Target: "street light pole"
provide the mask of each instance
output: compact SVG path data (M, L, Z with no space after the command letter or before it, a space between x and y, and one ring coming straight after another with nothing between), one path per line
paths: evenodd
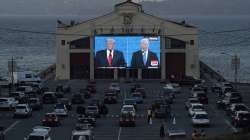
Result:
M231 64L234 70L234 82L237 83L238 81L238 72L240 64L240 59L238 55L236 53L233 55L226 53L222 52L221 54L224 54L229 56L232 57L231 63L233 64Z
M13 91L14 83L14 58L12 55L11 64L11 91Z

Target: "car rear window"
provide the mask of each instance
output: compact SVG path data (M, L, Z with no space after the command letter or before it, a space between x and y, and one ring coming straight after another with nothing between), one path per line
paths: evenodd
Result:
M208 116L205 114L197 114L196 117L196 119L208 119Z
M16 106L16 109L26 109L26 107L24 106Z
M44 137L42 136L29 136L28 140L44 140Z
M6 102L8 100L6 99L0 99L0 102Z
M86 109L91 110L96 110L99 109L95 106L90 106Z
M240 116L238 117L242 118L246 118L250 119L250 113L242 113L238 115Z

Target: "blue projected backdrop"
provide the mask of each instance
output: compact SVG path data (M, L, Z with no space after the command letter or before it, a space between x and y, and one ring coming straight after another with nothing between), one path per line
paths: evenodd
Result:
M125 67L144 67L144 64L147 68L152 67L158 67L160 64L160 38L159 36L155 37L133 36L96 36L95 39L95 60L98 65L99 63L98 67L119 67L122 65L108 65L107 48L106 41L107 39L111 39L115 40L115 45L114 50L116 50L123 54L125 62L124 68ZM147 64L141 62L141 65L139 60L143 60L142 56L141 52L140 55L136 55L133 59L137 59L133 66L131 66L132 61L131 63L133 53L135 52L139 52L141 49L141 40L145 38L149 39L149 49L150 55L148 52L147 59Z

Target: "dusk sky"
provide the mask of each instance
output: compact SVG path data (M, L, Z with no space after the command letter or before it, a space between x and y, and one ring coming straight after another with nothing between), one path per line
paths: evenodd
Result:
M93 14L93 15L105 12L108 12L112 10L114 4L121 2L126 0L1 0L0 5L0 15L74 15ZM250 15L250 10L249 6L250 4L250 0L135 0L133 1L142 3L145 8L145 11L150 11L170 15Z

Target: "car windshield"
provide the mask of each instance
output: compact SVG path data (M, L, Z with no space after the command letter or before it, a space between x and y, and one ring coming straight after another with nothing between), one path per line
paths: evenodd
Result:
M190 103L199 103L199 100L193 99L192 100L191 98Z
M37 100L35 99L30 99L29 102L32 103L37 103Z
M15 90L17 91L25 91L25 87L20 87Z
M204 107L199 105L195 106L193 106L193 110L205 109L204 108Z
M250 119L250 113L242 113L238 115L240 116L238 117L242 118L246 118Z
M197 114L195 118L198 119L208 119L208 116L205 114Z
M47 114L46 113L45 118L55 118L57 117L53 114Z
M97 107L95 106L90 106L86 109L91 110L97 110Z
M26 109L26 107L24 106L16 106L16 109Z
M131 96L136 97L141 97L141 95L139 94L134 94Z
M57 104L56 103L55 108L60 109L64 109L64 104Z
M127 112L134 111L132 107L125 107L124 106L123 111L129 111Z
M78 135L74 135L72 140L89 140L89 136L85 135L85 136Z
M242 105L239 105L235 107L235 110L238 111L247 111L248 110L246 106Z
M29 136L28 140L44 140L44 137L42 136Z
M135 104L135 100L125 100L124 103L128 105L131 105L129 104L134 105Z
M6 102L8 100L6 99L0 99L0 102Z

